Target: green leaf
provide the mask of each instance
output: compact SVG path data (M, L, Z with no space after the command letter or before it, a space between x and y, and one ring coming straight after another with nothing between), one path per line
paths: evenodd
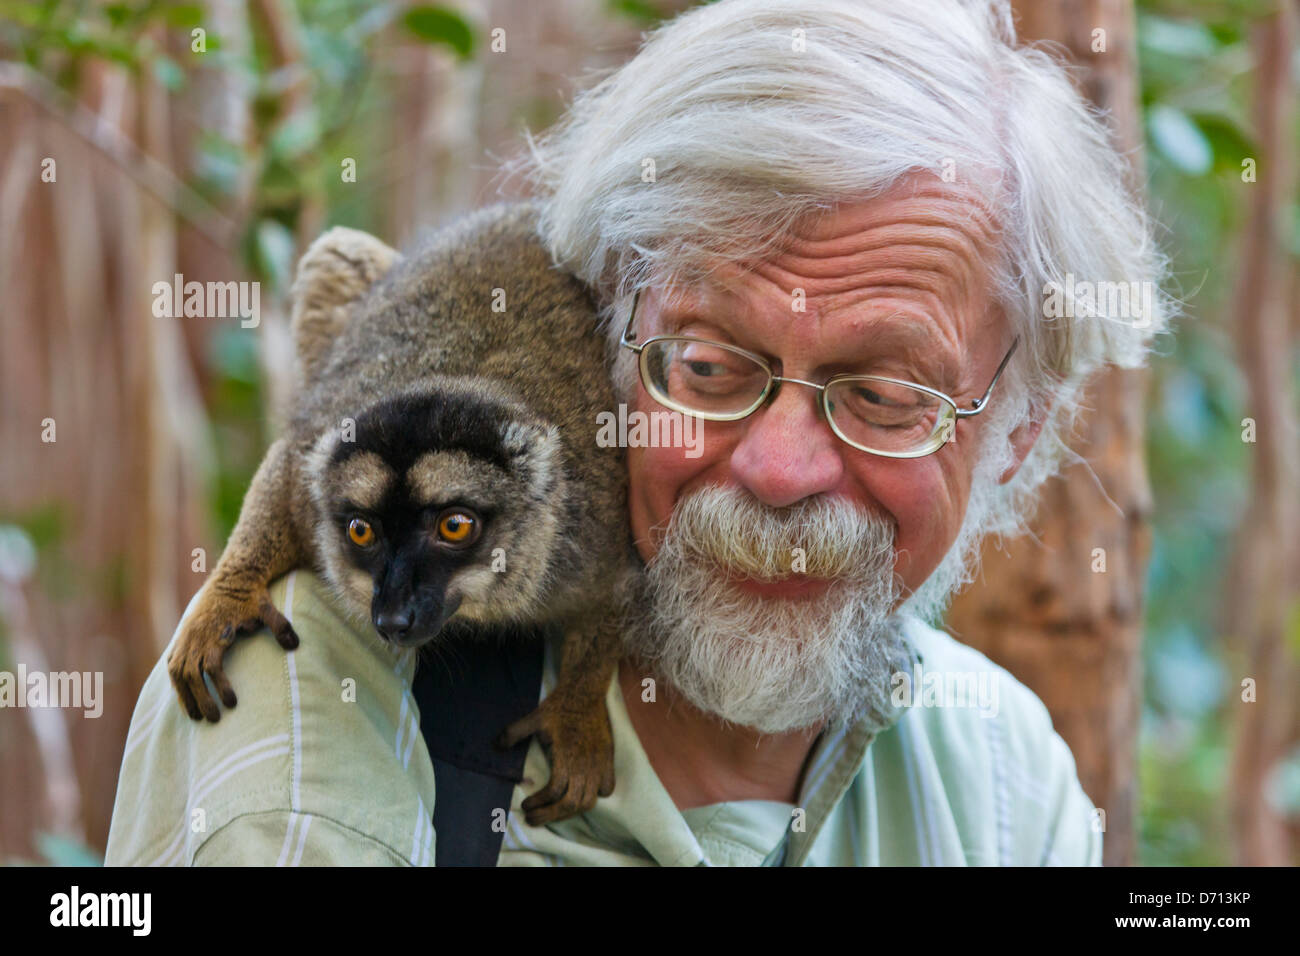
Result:
M293 266L295 247L294 237L288 228L278 221L271 219L264 219L258 224L255 235L255 251L260 272L268 277L276 290L281 292L288 289Z
M263 168L259 179L257 191L266 205L274 207L289 206L296 202L302 191L298 174L291 165L271 155Z
M1220 45L1214 33L1205 24L1148 14L1139 16L1138 39L1140 48L1145 52L1159 52L1181 59L1195 58L1200 59L1211 57L1216 53Z
M1156 147L1175 167L1190 175L1201 175L1209 171L1213 163L1213 150L1205 135L1193 120L1180 109L1164 105L1159 105L1151 109L1148 115L1148 127L1151 140Z
M201 186L232 197L238 191L246 159L241 146L227 141L214 133L201 136L195 155L195 172Z
M1293 602L1288 610L1284 627L1285 641L1290 647L1293 656L1300 657L1300 600Z
M0 519L6 522L18 525L31 539L39 551L60 546L67 540L69 520L61 503L54 502L44 504L20 514L11 514Z
M103 7L103 12L111 25L115 28L120 28L132 17L132 11L129 5L124 3L110 3Z
M321 129L317 111L310 106L296 112L279 125L269 140L269 147L272 155L279 159L289 160L299 157L315 148L319 141Z
M647 0L609 0L608 5L612 12L646 24L655 24L663 19L663 13Z
M467 21L456 11L441 6L425 5L409 8L403 19L404 25L414 35L425 42L448 46L463 59L472 56L475 43L473 31Z
M204 17L205 11L202 4L190 3L180 3L167 6L164 15L167 24L173 27L186 29L201 25Z
M152 65L155 78L165 88L171 91L177 91L185 86L185 74L179 65L168 56L159 56L154 60Z
M209 347L210 359L214 368L221 376L248 385L257 385L259 381L259 367L257 337L238 327L223 325L212 336Z
M1257 157L1258 153L1254 145L1246 135L1230 118L1217 114L1196 112L1192 115L1192 119L1211 145L1214 156L1216 168L1240 172L1242 159L1248 157Z

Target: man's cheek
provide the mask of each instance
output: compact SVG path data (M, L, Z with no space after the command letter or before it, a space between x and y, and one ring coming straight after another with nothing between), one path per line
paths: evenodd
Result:
M909 587L915 587L936 566L956 535L954 488L935 461L924 459L890 461L874 460L858 474L860 485L877 510L889 516L895 524L895 571Z
M697 486L713 483L723 483L726 479L726 457L719 458L720 445L716 442L710 443L706 431L698 428L693 437L694 445L684 440L657 444L628 442L627 457L629 481L629 512L633 536L643 560L649 560L657 549L658 542L652 536L652 529L666 526L677 500ZM683 430L682 436L692 437Z
M627 452L629 483L628 495L630 524L636 546L643 560L649 560L657 550L657 542L653 537L651 528L667 524L678 479L672 474L674 461L662 455L665 449L628 447Z

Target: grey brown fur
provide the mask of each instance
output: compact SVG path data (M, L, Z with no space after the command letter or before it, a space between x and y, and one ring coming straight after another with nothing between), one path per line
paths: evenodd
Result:
M439 582L420 592L441 593L453 622L560 626L565 636L559 683L536 713L508 729L506 743L537 733L552 755L552 778L545 788L524 803L532 824L587 810L613 787L612 741L603 700L617 654L620 613L635 562L628 539L622 451L595 444L596 414L615 407L594 305L581 283L554 268L534 235L535 209L519 202L479 211L441 230L406 259L365 233L335 228L316 241L302 259L294 289L294 330L300 382L293 414L284 435L271 447L246 496L237 527L173 650L168 671L190 716L217 720L220 711L203 681L207 674L227 707L236 701L220 660L236 636L266 625L287 649L298 644L292 627L270 604L266 587L277 577L298 566L322 572L351 614L369 623L401 562L360 566L337 502L346 499L369 509L381 501L432 516L446 500L482 507L481 536L469 559L450 554ZM489 554L504 558L505 570L488 568ZM356 423L355 443L344 442L348 420ZM423 575L425 566L407 562L405 574ZM429 434L431 447L412 447Z

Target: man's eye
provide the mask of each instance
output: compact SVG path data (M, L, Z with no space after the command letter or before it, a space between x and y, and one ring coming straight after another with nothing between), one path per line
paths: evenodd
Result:
M836 390L836 401L831 413L848 414L861 423L875 428L898 429L917 427L932 420L935 407L934 398L909 386L886 383L872 384L856 384L849 388Z
M679 362L689 373L703 377L713 377L740 372L745 361L738 356L723 349L702 343L690 343L679 353Z
M721 388L734 388L747 387L751 380L760 376L761 370L738 355L716 347L701 343L690 343L676 356L675 373L670 375L670 381L676 381L679 387L698 388L713 392Z
M721 366L716 363L712 363L703 361L688 361L686 364L692 374L702 377L712 377L721 374L725 371Z

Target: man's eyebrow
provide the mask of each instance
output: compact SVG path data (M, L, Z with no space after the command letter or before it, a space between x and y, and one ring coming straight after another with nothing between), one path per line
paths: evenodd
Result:
M915 366L931 380L916 382L933 387L957 387L960 371L959 357L953 353L948 340L916 315L902 310L894 310L860 318L860 344L854 348L854 354L846 357L849 361L885 357L898 357Z
M744 335L745 321L751 311L747 301L741 296L717 289L703 290L697 287L675 293L664 305L659 320L661 332L671 334L680 330L682 326L696 320L701 320L717 327L720 332L729 336Z
M892 347L946 356L948 352L948 341L917 315L900 310L895 310L889 313L870 316L858 316L862 325L861 334L874 344L878 342Z
M837 310L837 321L850 320L860 328L860 335L848 339L843 360L825 367L825 371L844 371L873 359L900 358L912 365L928 380L916 383L938 388L957 387L960 371L946 339L927 326L926 322L914 313L898 308L873 308L867 300ZM746 318L751 310L744 296L717 282L702 280L688 287L682 287L666 306L663 316L665 331L678 329L692 319L700 319L717 326L720 331L739 341L746 337ZM801 315L792 312L790 321L799 321Z
M748 303L744 296L716 283L701 280L689 286L678 287L665 304L665 312L671 315L697 313L711 316L715 314L730 316L749 312Z

